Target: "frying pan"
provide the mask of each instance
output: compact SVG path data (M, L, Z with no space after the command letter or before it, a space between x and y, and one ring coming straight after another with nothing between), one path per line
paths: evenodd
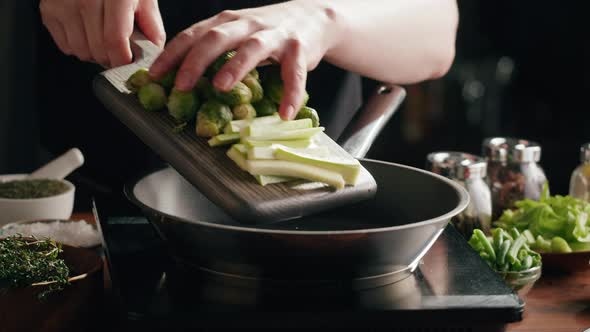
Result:
M372 199L305 217L271 224L251 225L239 223L210 201L172 168L163 168L138 177L127 184L124 190L129 200L139 207L167 245L174 260L181 264L241 283L256 283L263 282L275 284L344 283L360 288L380 286L405 278L415 270L420 260L439 236L451 218L464 210L469 202L469 195L460 185L433 173L399 164L360 158L364 156L375 138L405 97L405 91L398 86L379 87L366 105L354 118L338 141L340 145L357 158L376 180L378 185L377 193Z

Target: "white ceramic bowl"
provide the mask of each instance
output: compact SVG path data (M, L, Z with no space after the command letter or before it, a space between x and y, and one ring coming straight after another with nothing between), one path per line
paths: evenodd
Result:
M68 185L69 189L64 193L57 195L43 198L25 199L14 199L0 198L0 227L8 223L25 220L46 219L70 219L73 210L75 194L75 186L70 182L66 180L60 180ZM0 182L22 179L28 174L12 174L10 175L0 175Z

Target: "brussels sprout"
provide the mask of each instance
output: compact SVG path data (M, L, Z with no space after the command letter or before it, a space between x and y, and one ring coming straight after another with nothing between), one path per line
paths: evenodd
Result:
M280 68L275 66L270 68L264 77L263 84L265 96L277 104L280 104L283 96L284 85L280 74ZM303 106L307 105L309 98L309 94L304 90Z
M190 121L195 117L197 110L199 102L197 94L195 91L190 91L186 92L177 90L178 89L173 88L169 96L167 105L169 113L175 120L180 123Z
M241 82L237 82L231 90L227 92L222 92L213 88L213 93L215 98L224 103L232 107L237 105L250 103L252 99L252 91L248 87L248 86Z
M251 70L248 74L248 76L251 76L255 78L256 79L260 79L258 70L255 68Z
M267 98L263 98L258 102L257 103L253 103L253 107L255 108L257 117L259 117L271 115L277 112L278 110L276 104Z
M238 120L247 119L251 119L256 117L257 113L254 107L250 104L242 104L240 105L234 106L232 110L233 116L234 119Z
M210 100L202 104L197 114L197 119L196 132L197 136L206 137L212 137L222 133L223 128L232 120L232 112L228 106L215 100Z
M142 87L152 82L152 81L149 75L149 71L145 68L141 68L134 73L129 77L125 83L126 88L135 93Z
M198 96L204 100L208 100L214 98L214 94L213 91L214 89L210 82L208 78L202 76L197 82L195 86L195 91L197 92Z
M252 76L248 75L241 81L251 90L252 94L252 98L251 102L255 102L259 101L263 98L264 94L263 89L259 81L259 80Z
M304 107L300 109L295 118L296 120L301 119L308 118L312 120L312 126L314 127L318 127L319 125L319 116L316 110L312 108L305 106Z
M177 70L172 70L160 79L155 82L159 84L167 90L169 91L174 87Z
M225 63L231 59L237 53L234 51L227 51L221 55L211 64L209 66L206 70L206 75L207 75L209 79L214 79L213 78Z
M144 108L149 111L157 111L165 107L167 102L166 92L163 87L158 84L154 83L150 83L141 87L138 92L138 97L140 102Z

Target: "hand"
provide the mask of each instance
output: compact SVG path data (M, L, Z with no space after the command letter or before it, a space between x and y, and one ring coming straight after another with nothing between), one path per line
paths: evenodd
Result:
M291 1L275 5L236 11L225 11L213 17L197 23L183 31L171 41L151 67L150 72L154 78L159 78L169 71L178 67L175 85L177 89L184 91L192 89L209 64L225 51L235 49L237 54L222 67L213 79L213 84L218 90L228 91L250 71L260 63L270 58L281 63L281 73L285 90L278 114L284 119L293 119L302 105L306 82L307 72L315 68L329 48L336 43L339 38L332 10L324 9L319 1Z
M152 42L162 47L165 42L165 33L158 6L157 0L40 0L40 10L43 22L49 31L60 50L66 54L77 56L80 60L95 62L107 67L124 65L131 62L132 56L129 39L133 31L134 19L142 31Z

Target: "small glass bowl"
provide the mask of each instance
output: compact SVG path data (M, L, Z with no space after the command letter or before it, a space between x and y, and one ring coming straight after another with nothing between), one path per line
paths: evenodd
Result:
M535 283L541 276L542 266L540 266L525 270L521 271L495 271L506 283L509 286L522 297L530 291Z

